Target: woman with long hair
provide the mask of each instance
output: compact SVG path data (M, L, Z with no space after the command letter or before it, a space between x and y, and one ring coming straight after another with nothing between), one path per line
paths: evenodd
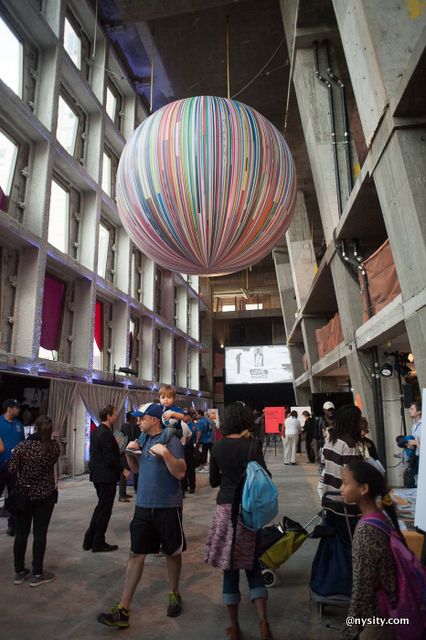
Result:
M226 408L224 422L221 428L223 438L215 444L211 452L210 475L210 483L212 487L220 487L217 497L217 503L206 547L205 561L223 570L223 602L227 607L231 625L226 630L229 640L240 640L241 636L238 617L238 610L241 597L239 589L239 577L240 569L245 569L250 591L250 598L254 605L259 619L260 635L261 640L273 640L267 618L267 592L258 559L259 533L244 528L236 506L241 480L248 462L254 460L266 469L260 441L253 438L254 420L253 412L241 403L236 402Z
M334 427L328 431L327 439L323 448L323 454L325 466L322 481L322 490L323 494L327 492L335 492L339 490L342 482L342 474L344 466L348 464L353 460L363 460L362 451L360 446L361 438L361 419L362 415L360 409L354 405L345 405L336 410Z
M15 489L16 533L14 543L15 578L13 584L22 584L26 578L30 578L30 586L35 587L51 581L55 578L55 574L44 571L43 564L47 539L47 532L54 506L57 500L57 493L54 474L54 466L59 456L59 445L52 437L52 421L48 416L42 415L35 420L35 432L17 446L14 451L9 466L10 471L16 474L17 478ZM25 554L31 526L33 524L33 554L32 573L25 566ZM20 495L20 505L16 498Z
M351 602L347 620L354 618L373 618L381 615L377 609L377 592L384 591L395 605L397 596L397 583L395 566L387 534L361 518L356 527L353 539L352 554L353 577ZM344 503L357 505L363 516L384 513L389 524L400 534L398 522L385 478L371 463L357 460L351 462L343 470L341 493ZM377 628L371 624L365 627L355 624L345 627L341 637L345 639L370 638L377 640L390 640L393 636L390 627ZM381 509L376 502L377 498L381 498Z

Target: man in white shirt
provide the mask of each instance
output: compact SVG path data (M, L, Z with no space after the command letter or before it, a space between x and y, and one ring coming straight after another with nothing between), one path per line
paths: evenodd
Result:
M287 465L291 464L296 465L296 453L297 441L302 429L301 425L298 419L297 411L292 411L285 421L285 429L284 436L282 436L282 440L284 449L284 464Z

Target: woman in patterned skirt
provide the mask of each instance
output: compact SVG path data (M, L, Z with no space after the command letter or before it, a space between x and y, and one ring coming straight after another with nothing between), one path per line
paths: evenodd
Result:
M266 469L260 441L253 439L254 419L252 411L241 403L237 402L227 407L223 426L221 428L223 438L215 444L211 452L210 475L210 483L212 487L219 487L216 510L212 522L206 547L205 559L210 565L223 569L223 602L227 607L231 624L226 631L230 640L240 640L241 636L238 618L238 608L241 597L239 589L239 569L245 569L250 591L250 597L255 607L259 619L260 635L261 640L273 640L267 618L267 594L258 559L259 532L254 532L243 527L240 516L233 505L236 492L248 461L255 460Z

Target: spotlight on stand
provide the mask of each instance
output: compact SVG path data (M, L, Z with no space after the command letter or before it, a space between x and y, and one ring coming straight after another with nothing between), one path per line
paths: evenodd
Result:
M381 366L380 371L381 375L384 377L389 378L393 376L393 365L389 363L385 363Z

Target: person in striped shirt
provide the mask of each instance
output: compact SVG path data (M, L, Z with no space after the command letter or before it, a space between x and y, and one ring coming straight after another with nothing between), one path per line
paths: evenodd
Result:
M329 438L326 442L323 449L323 455L325 463L324 474L322 480L322 484L323 496L326 492L333 491L339 491L342 483L342 474L344 466L348 465L353 460L362 460L361 435L361 412L359 408L353 405L344 405L338 409L335 415L335 426L329 433ZM341 500L339 495L335 498Z

